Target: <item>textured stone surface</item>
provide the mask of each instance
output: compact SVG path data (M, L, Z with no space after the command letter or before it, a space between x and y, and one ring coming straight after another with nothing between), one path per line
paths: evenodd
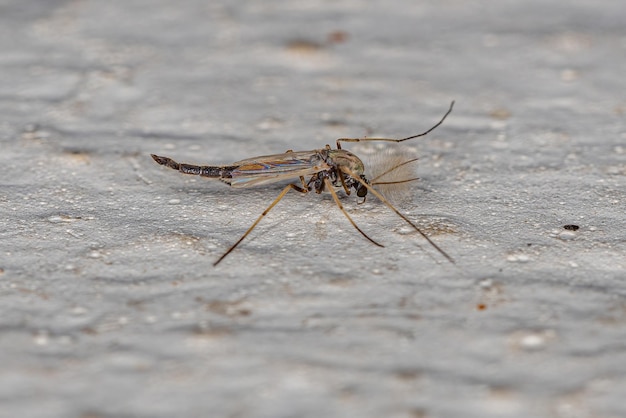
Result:
M626 101L626 12L621 1L286 2L132 1L2 1L0 8L0 392L2 417L121 417L221 416L238 417L626 417ZM350 226L328 195L287 195L242 245L216 268L211 265L281 191L281 184L241 191L159 167L148 156L155 153L194 163L227 163L252 156L319 148L339 137L404 136L424 131L439 119L453 98L458 102L450 119L428 137L407 144L407 153L420 156L417 172L420 180L400 207L457 261L452 266L373 197L361 206L350 196L341 200L360 227L387 247L373 247Z

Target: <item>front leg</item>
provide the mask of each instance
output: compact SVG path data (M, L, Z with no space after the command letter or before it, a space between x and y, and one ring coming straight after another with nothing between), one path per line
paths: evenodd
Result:
M375 141L379 141L394 142L399 143L411 139L421 137L426 135L435 129L442 124L447 117L451 112L453 108L455 102L452 101L448 110L440 120L440 121L430 128L424 132L419 134L400 139L388 138L340 138L336 140L337 149L341 149L340 142L352 142Z

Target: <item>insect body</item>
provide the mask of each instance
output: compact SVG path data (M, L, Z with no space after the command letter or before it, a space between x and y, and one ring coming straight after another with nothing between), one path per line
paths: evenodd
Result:
M336 187L338 167L344 167L362 176L364 171L364 164L357 156L345 150L328 148L318 150L293 152L289 151L285 153L251 158L223 166L201 166L178 163L169 158L152 155L153 159L160 164L187 174L199 175L203 177L216 178L235 188L243 188L268 184L291 178L311 176L311 180L307 183L307 188L313 184L313 188L320 193L323 189L323 182L317 181L323 179L325 173L332 178L332 182Z
M437 245L412 222L392 205L386 198L373 188L379 178L401 166L417 160L413 159L398 164L376 178L369 180L364 176L365 164L354 154L341 148L341 142L385 141L390 142L401 142L426 135L440 125L452 110L454 102L452 102L449 109L439 122L428 130L420 134L401 139L381 138L341 138L336 141L337 148L333 149L328 145L323 149L307 151L288 151L284 153L252 158L221 166L202 166L176 162L169 158L151 154L152 158L158 163L186 174L218 179L235 188L243 188L268 184L288 179L299 178L300 184L288 184L236 243L231 246L213 265L216 265L235 249L256 226L261 220L291 189L303 193L307 193L314 190L318 194L325 190L329 191L336 204L349 221L364 237L377 246L384 247L360 229L344 209L334 188L341 187L348 196L353 189L363 202L369 192L378 198L428 241L433 247L449 261L454 263L451 257ZM393 183L399 183L416 180L412 178Z

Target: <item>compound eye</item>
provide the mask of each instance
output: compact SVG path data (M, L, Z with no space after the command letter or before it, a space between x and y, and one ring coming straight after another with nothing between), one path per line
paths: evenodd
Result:
M357 196L361 198L364 198L367 194L368 191L366 187L362 185L360 185L357 190Z

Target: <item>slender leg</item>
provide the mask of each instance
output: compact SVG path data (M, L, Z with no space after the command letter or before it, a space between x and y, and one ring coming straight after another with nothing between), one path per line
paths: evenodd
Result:
M435 129L443 123L443 122L451 112L453 108L455 102L452 101L448 110L439 122L426 131L422 133L401 139L385 138L341 138L337 139L336 143L338 149L341 149L340 142L351 142L374 141L379 141L396 142L396 143L419 137L426 135Z
M297 185L289 184L284 188L278 196L265 210L241 237L238 241L231 246L213 265L214 267L218 264L240 244L246 237L269 212L287 193L289 191L293 189L302 193L307 193L309 189L301 188Z
M306 182L304 177L302 176L299 177L299 178L301 182L303 190L297 190L300 191L303 193L309 192L308 191L308 186Z
M337 175L339 178L345 193L349 196L351 193L349 189L346 185L345 180L343 173L339 170L337 171Z
M363 231L359 228L345 210L340 202L338 197L328 178L325 178L324 181L333 198L335 202L339 208L349 221L355 229L356 229L367 239L374 244L380 247L384 247L383 245L375 241L371 238Z
M418 227L413 223L404 215L397 209L385 198L370 185L361 179L358 175L354 173L350 170L345 167L341 169L344 170L346 174L357 180L381 201L418 232L422 237L426 239L429 244L434 248L450 262L453 264L455 264L454 260L442 249L436 244Z

